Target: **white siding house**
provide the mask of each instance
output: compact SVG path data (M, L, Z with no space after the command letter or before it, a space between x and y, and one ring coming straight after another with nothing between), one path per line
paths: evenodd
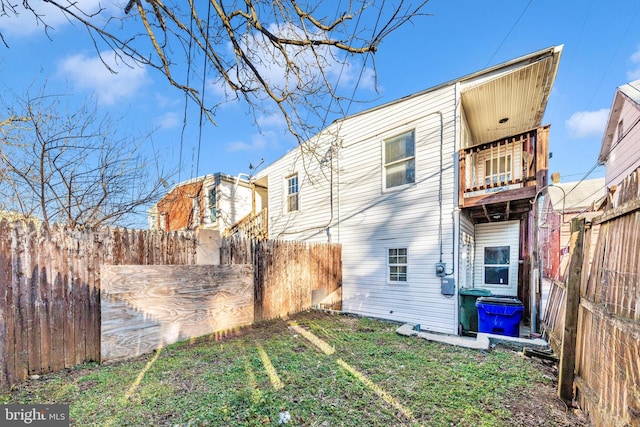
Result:
M608 121L599 156L598 162L605 165L606 170L605 175L607 188L619 185L629 174L637 169L640 165L640 79L621 86L617 88L609 115Z
M343 250L343 311L421 325L422 329L451 334L459 333L457 288L474 286L474 271L483 270L476 260L479 220L464 209L458 175L478 176L478 168L474 173L460 172L460 149L487 143L539 127L557 68L561 47L552 47L336 121L298 149L293 150L257 174L256 183L268 188L269 238L341 243ZM496 178L505 167L514 171L507 179L523 194L525 183L520 142L510 144L509 164L481 160L482 170L492 167ZM517 293L519 246L519 223L507 209L507 215L491 229L515 239L513 257L516 266L511 275L509 292ZM479 187L472 195L479 198L487 190ZM500 127L505 116L510 118L509 126ZM491 185L494 196L500 189L494 181ZM538 79L544 84L531 84Z

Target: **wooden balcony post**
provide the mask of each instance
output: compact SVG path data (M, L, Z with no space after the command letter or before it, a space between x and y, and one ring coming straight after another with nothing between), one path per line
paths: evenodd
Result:
M464 206L464 193L466 189L466 154L464 150L459 150L459 168L458 179L459 183L458 190L459 195L458 196L458 202L460 207Z
M548 185L548 143L549 125L538 128L536 134L536 144L535 148L536 152L536 189L539 191Z

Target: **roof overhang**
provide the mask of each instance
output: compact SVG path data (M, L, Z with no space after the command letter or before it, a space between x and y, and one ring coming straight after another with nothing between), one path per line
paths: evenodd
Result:
M499 65L463 79L460 82L462 107L475 145L497 140L535 128L541 125L551 90L556 77L563 46L555 46Z

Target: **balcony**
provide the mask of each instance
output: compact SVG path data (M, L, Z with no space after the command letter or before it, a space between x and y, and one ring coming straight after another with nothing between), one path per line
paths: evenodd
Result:
M537 191L545 186L547 182L548 156L548 125L502 139L465 148L459 151L459 207L464 208L479 208L480 214L489 220L493 218L498 219L498 214L489 214L489 207L497 208L502 219L509 219L510 214L531 209L528 201L534 198Z
M237 234L241 234L247 237L260 240L268 238L268 212L267 208L265 208L256 214L250 213L233 226L223 232L223 237L229 237Z

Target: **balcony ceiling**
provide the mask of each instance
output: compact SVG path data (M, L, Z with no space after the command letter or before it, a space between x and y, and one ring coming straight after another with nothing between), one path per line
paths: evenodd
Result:
M512 67L500 70L461 82L461 102L475 145L493 141L529 130L542 125L543 116L559 63L560 51L553 51L545 55L531 59L529 65L516 64Z

